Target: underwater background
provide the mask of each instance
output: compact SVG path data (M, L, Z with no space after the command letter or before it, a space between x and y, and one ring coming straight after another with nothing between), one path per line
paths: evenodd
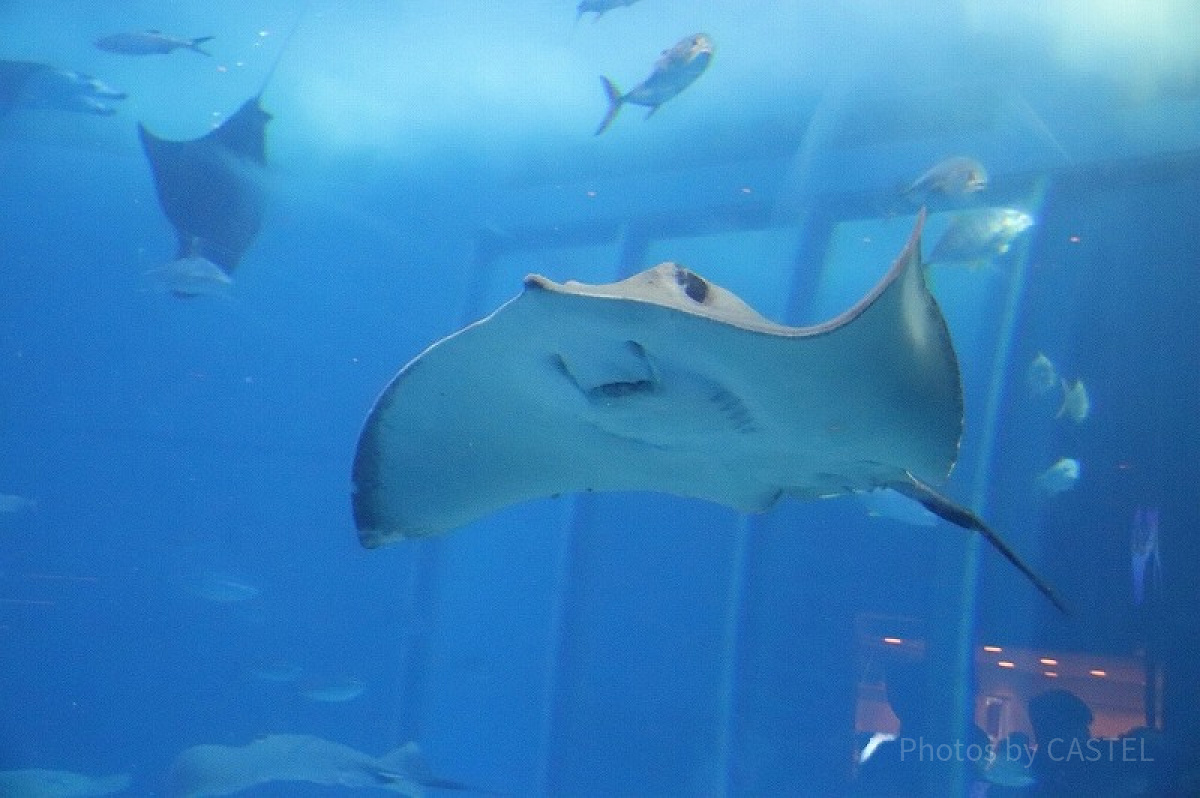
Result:
M1000 737L1029 728L1024 703L1052 687L1068 687L1091 706L1097 738L1148 726L1163 737L1151 783L1195 784L1200 736L1195 583L1200 385L1200 12L1192 2L1065 2L1038 8L1024 2L645 0L580 14L573 0L36 4L0 0L0 58L91 74L119 91L110 115L23 106L14 86L0 87L0 769L129 775L113 787L10 787L11 795L188 794L169 775L181 751L200 745L242 746L270 734L312 735L379 757L414 740L430 772L470 792L511 795L834 795L854 793L864 740L898 730L881 687L891 664L925 663L931 713ZM608 283L668 259L683 263L781 324L815 324L848 309L884 275L925 207L925 257L965 219L1008 208L1029 220L928 266L927 279L948 321L964 384L965 438L946 493L986 518L1070 606L1061 614L988 545L887 495L779 503L763 515L653 493L569 494L514 506L446 536L361 548L350 507L351 468L363 423L377 395L406 361L520 293L525 274ZM267 111L266 164L248 177L264 195L262 228L222 291L180 298L151 278L177 251L136 126L173 141L201 137L256 94ZM651 115L629 103L601 135L606 75L626 92L647 77L663 50L701 30L715 43L710 66ZM246 795L321 796L377 786L330 774L362 763L345 760L316 774L246 783ZM205 41L204 51L137 56L94 47L100 36L151 29ZM912 187L929 169L959 155L987 166L982 191ZM972 776L958 771L911 794L964 790Z

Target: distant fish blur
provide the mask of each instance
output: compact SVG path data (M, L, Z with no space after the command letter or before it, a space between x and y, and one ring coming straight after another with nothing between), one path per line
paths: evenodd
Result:
M206 56L212 55L199 46L213 39L213 35L189 39L169 35L157 30L123 32L103 37L95 41L94 45L99 49L107 52L135 56L168 54L178 49L187 49Z
M194 255L177 259L162 266L146 271L145 276L151 279L157 287L177 297L188 298L203 296L225 296L234 282L226 271L208 259Z
M1062 403L1055 418L1066 418L1076 423L1082 423L1090 415L1090 399L1086 387L1081 379L1077 379L1070 383L1063 379L1061 385L1063 396Z
M1026 382L1031 392L1036 395L1043 395L1049 392L1059 385L1059 380L1055 366L1044 353L1039 352L1030 364L1026 373Z
M132 777L128 774L105 776L93 776L67 771L36 769L0 771L0 796L7 798L82 798L113 795L127 791L132 783Z
M578 4L577 11L577 19L582 17L586 13L593 12L597 15L593 18L593 21L597 20L607 11L617 8L630 6L639 0L583 0Z
M284 660L273 660L275 661L260 662L248 668L249 675L260 681L279 683L289 683L298 681L303 673L302 668L297 664Z
M596 130L595 135L603 133L613 121L621 107L626 103L649 106L648 119L659 106L679 94L700 76L710 63L713 52L713 42L706 34L697 33L682 40L664 52L655 64L651 75L624 95L608 77L601 77L609 104L606 115Z
M35 509L37 503L35 499L31 499L23 496L11 494L4 494L0 493L0 514L15 514L30 510Z
M340 679L304 685L300 689L300 695L307 700L328 703L340 703L350 701L362 695L366 688L366 683L359 679L351 678Z
M946 196L959 196L983 190L987 186L988 176L985 167L977 160L964 156L953 156L937 163L901 191L902 195L907 196L915 195L924 198L931 194L938 194Z
M1010 208L988 208L957 215L935 246L927 262L932 263L959 262L986 262L997 256L1008 252L1015 238L1035 223L1033 217L1022 211Z
M233 576L219 573L209 573L203 575L188 588L189 592L198 597L216 603L236 603L250 600L258 596L260 592L259 588Z
M1071 458L1061 458L1037 477L1037 484L1043 496L1048 497L1055 496L1073 488L1080 478L1081 474L1081 465L1078 460Z

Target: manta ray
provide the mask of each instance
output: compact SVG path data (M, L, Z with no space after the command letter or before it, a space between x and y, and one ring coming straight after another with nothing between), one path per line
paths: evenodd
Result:
M964 421L962 385L946 322L926 284L919 252L923 211L906 246L880 281L850 309L822 324L796 328L770 322L733 294L680 265L666 262L620 282L595 286L529 275L522 293L489 316L434 344L398 372L376 401L362 429L353 466L353 512L361 543L366 547L448 532L514 503L578 491L653 491L708 500L745 512L763 512L785 497L809 500L890 487L959 527L978 532L1061 610L1059 597L984 520L938 491L956 462Z
M243 746L197 745L180 752L167 775L169 794L175 798L194 798L230 795L256 786L279 782L307 783L350 788L376 788L408 796L423 796L425 787L457 791L473 789L431 775L415 744L410 743L380 757L374 757L345 745L309 735L274 734L261 737Z
M234 270L260 230L263 211L262 171L265 164L265 129L272 116L261 107L259 94L247 101L217 128L197 139L176 141L160 138L139 123L139 135L153 174L160 206L177 233L176 263L188 263L187 276L194 281L197 272L195 259L202 259L218 267L227 276Z

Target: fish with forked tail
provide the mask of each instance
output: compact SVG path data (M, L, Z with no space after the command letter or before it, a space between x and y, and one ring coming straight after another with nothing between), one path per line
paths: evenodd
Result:
M176 37L151 29L152 30L120 32L97 39L94 44L98 49L108 52L133 56L169 54L178 49L187 49L206 56L212 55L199 46L213 39L213 35L193 38Z
M615 84L606 77L601 77L609 103L609 107L606 115L596 130L595 135L603 133L610 125L623 105L629 103L650 107L647 118L655 112L660 105L673 98L698 78L709 65L713 52L713 43L706 34L698 33L685 38L663 53L656 63L650 76L627 93L622 94Z
M577 19L581 18L585 13L593 12L597 15L593 18L593 21L597 20L607 11L620 7L625 7L633 5L638 0L581 0L577 8Z

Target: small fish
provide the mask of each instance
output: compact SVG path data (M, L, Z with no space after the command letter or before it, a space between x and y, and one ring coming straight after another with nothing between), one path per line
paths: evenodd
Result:
M341 703L353 700L361 695L366 690L366 683L356 678L346 678L323 683L306 685L300 689L300 695L307 700L328 703Z
M1082 423L1090 414L1090 400L1085 385L1080 378L1071 383L1062 378L1061 385L1063 397L1061 406L1055 418L1066 418L1076 423Z
M1044 395L1059 385L1059 380L1055 366L1044 353L1039 352L1029 366L1026 373L1026 382L1031 392L1036 395Z
M620 7L625 7L630 6L639 0L581 0L577 8L577 19L581 18L585 13L593 12L597 15L593 18L593 22L597 20L607 11Z
M1159 512L1157 508L1138 507L1135 512L1133 523L1131 527L1131 566L1133 601L1135 606L1140 606L1145 602L1148 592L1152 598L1161 594L1162 567L1159 550Z
M1036 478L1038 485L1044 497L1052 497L1073 488L1080 478L1081 474L1081 465L1078 460L1071 458L1061 458Z
M939 162L932 167L901 191L902 196L938 194L946 196L959 196L983 190L987 186L988 176L985 167L977 160L964 156L954 156Z
M228 273L208 259L194 255L172 261L163 266L145 271L145 276L151 278L159 288L177 297L185 298L226 295L233 282Z
M1008 252L1014 239L1035 223L1030 215L1020 210L1008 208L989 208L983 210L957 215L935 246L928 260L929 263L942 262L975 262L988 261L997 256Z
M649 107L648 118L664 103L674 97L698 78L709 65L713 52L713 43L707 35L699 33L685 38L663 53L656 63L650 76L627 93L623 95L613 82L606 77L601 77L609 103L609 107L606 115L596 130L595 135L603 133L613 121L623 104L630 103Z
M98 49L108 52L134 56L168 54L178 49L188 49L203 55L212 57L210 53L201 48L200 45L213 39L213 35L188 39L169 35L157 30L124 32L110 35L97 40L93 43Z
M34 509L36 508L36 500L18 495L8 494L0 494L0 514L14 514Z
M259 588L240 579L226 574L218 573L208 573L199 578L196 582L188 587L188 592L207 601L222 604L231 604L247 601L258 596L260 592Z
M303 673L301 666L285 660L275 660L258 663L248 668L248 673L254 678L261 681L279 683L289 683L298 681Z

